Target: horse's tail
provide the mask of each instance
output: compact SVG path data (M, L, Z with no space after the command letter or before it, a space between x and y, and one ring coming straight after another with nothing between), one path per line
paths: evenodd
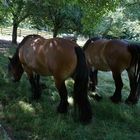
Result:
M137 100L140 95L140 87L139 89L140 83L140 45L136 44L131 44L131 42L128 46L128 49L132 56L131 63L131 67L134 67L134 73L135 83L137 88L136 95Z
M88 99L88 93L87 95L88 87L88 77L89 73L88 68L86 62L85 56L83 51L82 48L78 47L75 47L75 51L77 56L77 65L76 70L74 76L75 83L74 86L74 94L75 108L78 105L80 120L83 122L89 122L92 118L92 113L90 103Z

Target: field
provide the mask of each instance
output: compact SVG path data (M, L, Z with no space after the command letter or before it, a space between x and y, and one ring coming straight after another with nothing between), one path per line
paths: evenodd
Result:
M0 51L0 124L2 124L7 132L7 134L14 138L12 139L19 140L140 140L140 100L136 106L129 106L123 103L127 97L129 92L129 85L127 76L125 71L123 74L122 73L124 85L122 93L123 97L123 102L119 104L114 104L109 100L109 96L113 95L114 87L114 83L110 72L99 72L99 83L97 91L99 93L103 96L103 100L97 103L93 98L89 98L92 106L93 116L92 122L88 125L83 125L73 121L73 107L71 103L68 114L63 115L56 113L56 108L59 102L59 97L53 81L53 77L42 77L41 80L46 84L47 88L43 91L41 99L37 102L30 102L29 100L31 93L30 86L25 73L19 83L12 83L7 75L8 56L13 54L15 50L14 46L9 47L5 49L3 44L1 42ZM66 82L69 94L69 98L71 100L73 83L72 79L68 79ZM0 136L0 140L3 137L3 140L7 140L6 136Z

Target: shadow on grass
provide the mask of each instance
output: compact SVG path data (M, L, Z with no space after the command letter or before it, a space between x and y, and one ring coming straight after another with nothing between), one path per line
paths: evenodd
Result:
M0 101L1 105L0 112L0 117L1 123L8 127L12 129L13 136L17 140L55 140L53 139L62 140L109 140L135 140L139 139L140 135L140 118L139 120L140 112L140 102L135 106L128 106L123 103L116 105L112 104L108 98L109 96L113 94L114 89L113 82L110 81L111 77L107 75L103 75L99 76L99 88L98 92L103 95L103 99L101 102L97 102L92 99L90 101L92 106L93 116L93 122L86 126L84 126L79 123L74 122L72 117L73 113L73 107L70 106L68 114L64 115L61 115L56 112L56 108L60 100L52 78L50 77L42 77L43 82L46 84L47 88L43 91L41 99L37 102L28 102L31 95L30 85L27 79L26 75L24 75L19 83L12 83L6 75L6 69L4 65L0 65ZM73 90L73 82L70 78L66 83L68 91L70 96L72 96ZM1 62L6 64L8 61L4 53L1 57ZM128 83L127 83L124 90L124 94L128 94ZM128 82L127 79L125 82Z

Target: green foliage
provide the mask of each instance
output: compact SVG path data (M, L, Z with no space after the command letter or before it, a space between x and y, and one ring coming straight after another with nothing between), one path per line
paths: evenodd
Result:
M100 21L103 16L104 15L110 11L114 11L119 3L121 1L119 0L111 0L113 1L107 0L99 0L101 1L95 0L79 0L82 8L84 12L84 16L82 21L83 21L84 28L85 32L89 32L89 33L93 31L100 22Z
M7 5L3 2L5 1L1 0L0 3L0 26L3 25L7 25L8 23L6 16L7 16L7 11L5 10L7 7Z
M97 27L94 32L95 35L98 34L104 37L108 35L116 37L118 37L118 38L124 35L124 33L123 33L125 30L125 26L124 24L126 20L125 16L124 18L123 9L121 8L116 9L114 12L110 12L103 17L102 18L101 22L99 22L101 23L97 25Z
M8 17L12 16L12 20L14 21L11 21L15 23L18 24L22 21L27 17L27 9L26 8L28 4L27 1L21 0L11 0L7 1L7 3L5 7L5 12L7 12L8 16Z
M79 6L74 4L74 2L69 1L65 0L57 1L53 1L49 0L51 1L44 1L44 3L39 11L41 11L40 14L39 14L32 16L32 20L35 27L39 29L48 29L48 28L52 30L53 34L53 36L57 36L59 34L57 33L68 32L66 33L73 32L80 32L81 30L81 12L82 12Z
M126 27L125 30L126 28L125 32L127 33L128 37L134 40L140 40L140 34L139 36L140 26L140 21L139 23L140 17L140 13L139 9L140 7L140 3L139 1L131 0L132 1L128 0L125 2L124 14L126 18L126 22L124 23Z
M103 36L110 35L119 38L128 39L139 40L140 38L139 34L140 30L139 31L140 27L138 17L137 13L134 11L138 11L137 7L131 7L131 10L128 8L130 3L126 2L121 3L115 11L107 13L102 19L100 23L97 27L95 31L94 29L94 34L99 34ZM135 4L137 4L136 2Z
M118 0L111 1L105 0L107 1L101 1L81 0L70 1L66 0L54 1L51 0L47 1L45 0L35 1L29 0L31 1L23 0L11 0L9 1L7 0L7 6L6 10L10 18L12 13L12 16L13 23L15 23L18 25L26 19L27 17L31 19L34 26L35 27L39 29L51 28L54 33L54 36L61 32L72 32L81 33L83 29L89 33L94 29L99 22L101 18L104 14L110 10L116 9L115 8L118 2Z
M100 35L104 36L109 35L121 38L138 40L140 39L139 30L140 29L139 24L140 14L139 10L140 6L140 2L133 0L121 0L123 1L117 0L75 0L71 1L65 0L58 0L60 1L54 0L55 1L49 0L0 0L0 25L15 25L16 28L23 25L29 27L36 28L40 30L50 30L53 32L53 36L56 36L60 33L72 33L81 34L89 36Z
M20 23L24 21L24 20L28 18L32 15L33 15L33 14L38 6L40 6L41 2L42 1L33 0L35 1L29 0L6 0L4 4L4 1L0 7L4 6L3 11L2 13L6 13L5 16L7 19L11 21L11 25L13 26L12 37L12 43L17 43L17 28L18 28Z

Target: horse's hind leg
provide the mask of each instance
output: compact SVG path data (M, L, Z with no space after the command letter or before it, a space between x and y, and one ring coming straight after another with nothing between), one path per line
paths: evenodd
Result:
M137 86L136 79L135 80L133 69L129 69L127 70L129 79L130 87L130 93L128 98L126 99L125 103L128 104L136 104L138 100L137 96L136 95Z
M96 91L96 87L98 83L98 77L97 79L98 71L99 70L94 69L93 71L91 67L90 72L90 77L89 75L90 79L89 87L92 92L95 92ZM94 98L95 100L99 101L103 98L101 96L96 93L92 94L91 92L90 96Z
M121 91L123 87L123 82L122 81L121 74L118 72L112 72L114 81L115 81L115 90L114 95L109 98L113 101L111 102L117 103L121 102L122 94L121 96Z
M93 92L97 89L96 88L98 81L97 77L98 71L99 70L94 70L90 69L90 82L89 86L91 91Z
M59 93L60 97L60 103L57 109L58 112L61 113L67 113L68 109L67 93L67 88L66 90L65 82L57 79L55 79L55 83Z

